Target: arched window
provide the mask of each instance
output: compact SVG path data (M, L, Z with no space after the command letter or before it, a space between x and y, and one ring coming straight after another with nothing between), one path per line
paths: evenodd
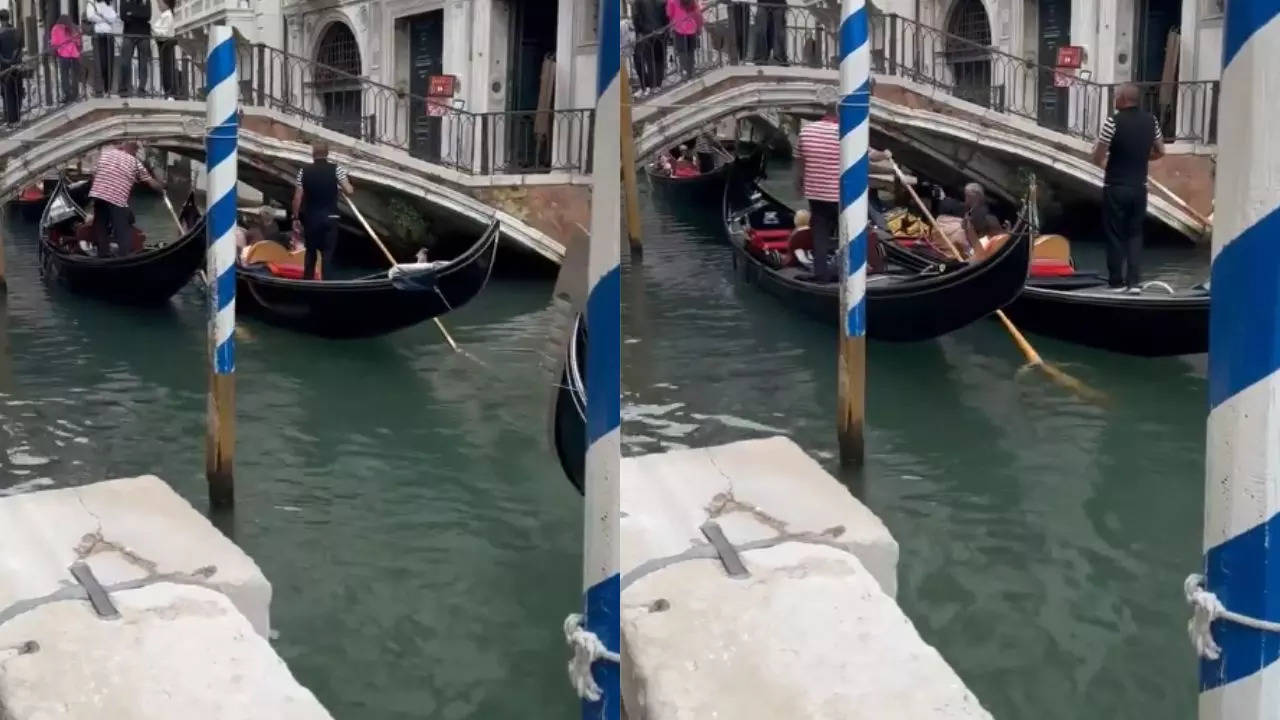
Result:
M992 43L991 26L982 0L956 0L947 18L947 27L946 57L952 71L952 82L956 96L983 106L991 106L993 97L990 47Z
M361 137L362 113L362 86L360 82L362 71L359 47L353 33L345 23L335 21L326 27L317 46L313 87L322 107L325 126L354 137Z

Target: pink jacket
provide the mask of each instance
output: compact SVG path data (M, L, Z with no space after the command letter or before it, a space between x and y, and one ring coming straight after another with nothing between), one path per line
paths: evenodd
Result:
M700 3L695 0L693 10L687 10L681 0L667 0L666 11L668 18L671 22L673 31L676 35L688 36L697 34L703 26L702 9Z
M81 42L80 33L76 31L69 31L63 24L55 24L51 30L50 43L59 57L71 59L79 59L81 55Z

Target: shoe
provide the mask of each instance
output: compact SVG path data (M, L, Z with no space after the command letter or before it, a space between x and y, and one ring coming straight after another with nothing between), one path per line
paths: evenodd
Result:
M1125 289L1126 294L1138 295L1142 293L1142 289L1139 287L1129 287Z

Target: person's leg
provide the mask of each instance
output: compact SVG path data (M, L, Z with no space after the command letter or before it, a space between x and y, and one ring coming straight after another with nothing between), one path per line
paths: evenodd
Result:
M139 38L138 45L138 53L139 57L138 62L138 84L139 92L144 95L155 94L155 90L150 83L150 74L152 58L152 43L150 37Z
M12 74L14 70L6 70L2 78L0 78L0 91L2 91L6 123L13 124L17 122L17 113L18 105L16 80Z
M1124 286L1124 231L1123 222L1124 206L1121 188L1111 187L1104 187L1102 203L1102 227L1106 244L1106 257L1109 286L1115 288Z
M786 17L787 9L785 5L779 7L775 7L773 20L774 26L774 39L775 45L774 52L779 63L784 65L788 63L788 32L786 26Z
M161 57L162 79L166 96L171 97L176 97L176 42L171 40L165 42Z
M748 57L748 49L749 7L741 4L736 4L731 6L729 10L730 14L731 32L733 52L732 59L735 64L745 61Z
M131 254L134 250L133 235L133 217L129 208L109 205L111 230L111 235L116 245L116 254L123 256Z
M834 237L838 216L835 203L814 200L810 200L811 219L810 219L813 243L814 273L815 279L821 282L831 281L834 277L834 268L830 267L829 258L834 248Z
M94 199L93 234L94 241L100 257L106 257L110 255L110 242L112 215L109 204L101 199Z
M122 97L131 94L132 76L131 67L132 57L136 43L136 38L129 36L122 36L120 42L120 50L117 70L118 86L118 92Z
M1132 288L1140 288L1142 281L1142 274L1143 230L1146 216L1147 196L1145 188L1135 188L1129 205L1128 212L1126 233L1127 241L1127 256L1126 285Z
M102 76L102 90L105 95L110 95L114 92L113 83L116 78L113 69L116 63L115 54L116 43L114 37L107 35L100 37L99 60Z

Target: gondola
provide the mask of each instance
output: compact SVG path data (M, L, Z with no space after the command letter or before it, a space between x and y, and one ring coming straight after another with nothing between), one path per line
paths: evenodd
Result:
M1210 292L1203 284L1183 291L1158 281L1145 283L1138 294L1117 293L1107 289L1106 279L1098 273L1077 271L1068 259L1055 261L1033 260L1032 274L1023 290L1013 302L1004 308L1006 314L1019 328L1029 332L1111 352L1144 357L1161 357L1204 353L1208 351ZM888 255L902 265L921 267L936 262L938 258L930 253L894 245L887 249Z
M246 314L280 327L329 338L363 338L379 336L440 316L465 304L479 294L487 283L497 254L500 226L496 218L472 246L456 258L430 267L414 270L412 266L398 266L391 270L353 279L301 280L297 272L281 272L286 269L267 263L237 264L237 307Z
M1013 301L1023 288L1029 273L1031 248L1028 233L1020 233L999 245L987 258L975 263L936 263L920 270L891 265L883 272L868 274L866 286L866 329L869 339L904 342L932 339L968 325ZM770 232L785 237L794 226L794 211L756 185L743 194L726 189L723 212L726 231L735 252L735 264L746 280L784 301L788 306L826 321L839 321L839 286L835 283L817 283L807 279L806 273L799 267L776 268L760 256L750 239Z
M43 179L40 183L23 188L19 193L16 198L10 201L10 207L16 210L22 219L28 222L37 222L41 218L50 198L57 186L62 180L61 178ZM92 182L91 178L83 178L76 180L67 180L68 193L76 203L82 205L87 204Z
M92 231L87 222L88 214L72 197L66 179L61 179L55 188L40 220L40 260L42 276L74 292L123 304L152 305L165 303L188 282L204 260L206 243L204 217L196 208L194 196L189 194L180 214L183 231L178 239L162 246L150 244L143 233L134 228L134 252L126 255L102 258L87 253L82 248L92 245Z
M585 378L587 343L586 329L582 316L578 314L571 332L564 365L556 398L553 423L553 444L563 471L580 494L584 492L586 441L586 413Z
M761 176L764 172L765 148L761 145L748 141L722 141L722 146L736 157L732 162L725 162L708 172L692 177L675 177L654 172L650 164L645 164L645 171L651 186L657 192L686 203L695 203L718 200L723 194L730 177L752 180Z

